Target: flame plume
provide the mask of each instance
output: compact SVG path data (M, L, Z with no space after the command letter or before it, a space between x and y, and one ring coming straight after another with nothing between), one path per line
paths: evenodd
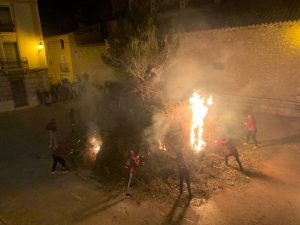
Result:
M190 107L192 111L192 124L190 130L190 142L193 149L193 150L197 151L201 151L205 147L206 143L203 139L203 130L204 120L208 112L208 106L213 105L213 100L211 95L208 99L206 99L200 95L196 90L192 95L189 100L190 104Z

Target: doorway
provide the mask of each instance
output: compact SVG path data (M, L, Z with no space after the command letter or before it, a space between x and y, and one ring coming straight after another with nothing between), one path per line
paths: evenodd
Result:
M18 107L27 106L28 104L27 98L26 91L24 83L24 79L22 78L17 78L19 79L14 79L10 80L10 83L13 97L16 109Z

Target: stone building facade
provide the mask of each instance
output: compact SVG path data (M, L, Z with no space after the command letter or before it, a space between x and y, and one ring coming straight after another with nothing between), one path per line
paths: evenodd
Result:
M281 114L300 115L300 62L299 58L300 54L300 21L290 21L284 22L232 28L190 32L184 34L179 51L176 58L177 64L172 70L172 74L183 87L189 89L192 87L208 90L218 95L229 96L237 98L244 98L252 101L264 108L280 112Z

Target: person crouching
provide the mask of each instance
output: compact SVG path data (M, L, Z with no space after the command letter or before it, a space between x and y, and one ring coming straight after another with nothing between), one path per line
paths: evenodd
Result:
M215 141L215 143L223 147L224 153L224 155L225 165L228 166L228 157L230 156L234 156L236 161L237 161L238 165L239 165L240 171L243 171L243 168L239 158L238 150L237 149L231 138L226 137L221 140L219 140Z

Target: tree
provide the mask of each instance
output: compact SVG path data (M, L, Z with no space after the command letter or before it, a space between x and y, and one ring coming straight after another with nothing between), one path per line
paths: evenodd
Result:
M101 153L98 158L97 168L102 172L109 174L112 172L118 172L123 168L125 159L127 152L131 147L139 152L144 144L143 137L144 130L152 124L152 115L155 110L162 108L163 102L161 99L161 78L164 67L166 66L169 58L175 51L178 41L178 36L175 30L164 34L156 24L156 21L149 13L135 8L131 11L123 18L119 19L115 32L107 41L107 50L102 56L105 63L114 68L119 77L119 81L110 85L109 90L102 100L99 105L99 115L101 123L101 128L103 145Z
M155 19L146 11L135 8L125 17L118 20L117 28L113 35L107 40L107 51L103 56L104 61L109 65L115 68L121 79L130 82L134 90L141 98L144 103L149 103L149 100L154 98L157 102L159 95L159 83L161 79L162 71L171 55L175 52L176 47L179 42L179 37L173 29L167 33L161 32L155 22Z

